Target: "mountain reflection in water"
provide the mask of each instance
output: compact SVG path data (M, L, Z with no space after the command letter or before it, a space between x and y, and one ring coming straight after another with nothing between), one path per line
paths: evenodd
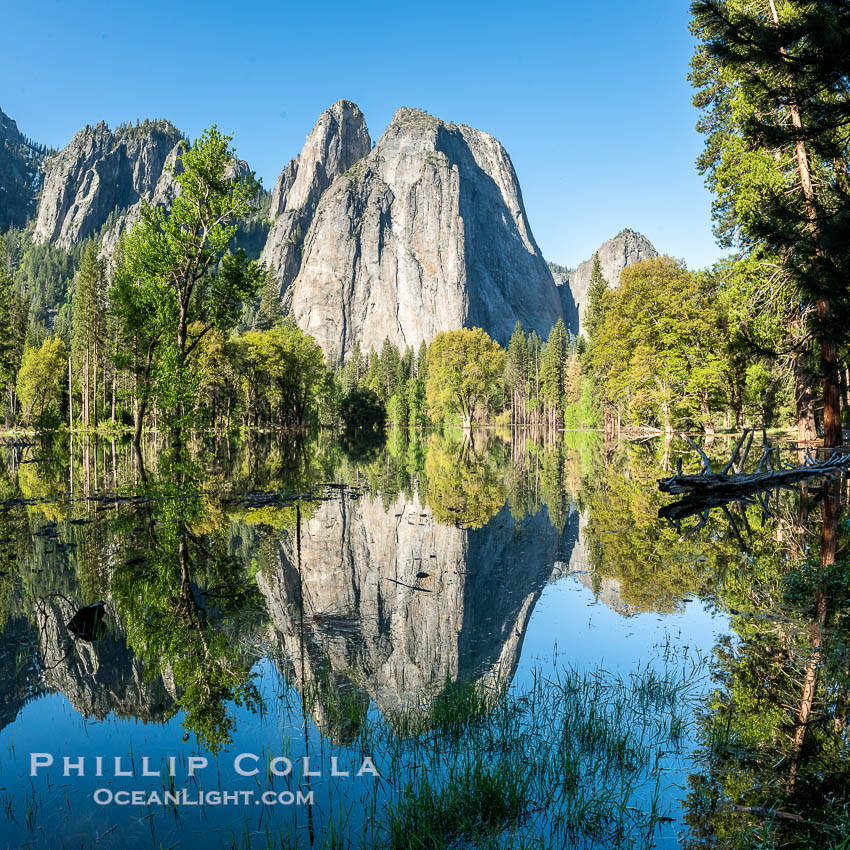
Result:
M300 754L359 751L367 718L427 717L455 682L498 696L536 678L539 664L568 661L585 669L641 670L657 656L714 658L714 669L661 798L671 817L655 826L658 846L732 846L732 835L802 842L840 828L845 816L848 678L845 659L847 578L841 504L847 501L844 481L823 489L816 481L777 495L770 518L746 503L731 507L752 529L747 552L720 511L688 538L657 516L668 500L654 483L675 461L675 447L656 443L603 445L592 435L564 435L555 442L487 432L473 439L392 435L386 447L358 457L325 439L297 447L283 441L199 442L178 465L160 445L146 446L143 471L127 446L95 439L30 447L0 449L0 672L0 749L10 802L0 846L52 846L52 832L78 844L94 817L118 826L100 846L118 846L142 839L206 847L201 830L225 836L265 829L253 811L223 808L173 817L163 808L142 826L126 811L92 805L96 777L42 784L28 777L30 751L113 756L144 752L155 760L204 752L210 759L243 751ZM271 821L305 845L320 845L333 813L313 808L275 812ZM76 641L66 626L78 609L105 600L105 636ZM326 799L357 813L363 786L321 785ZM239 787L239 779L218 770L221 787ZM631 846L625 834L598 846ZM378 802L389 807L396 792L388 788ZM803 818L764 816L776 811Z

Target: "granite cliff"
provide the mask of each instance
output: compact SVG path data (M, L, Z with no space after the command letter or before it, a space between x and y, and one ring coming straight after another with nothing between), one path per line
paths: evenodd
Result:
M640 234L630 229L625 229L614 237L601 245L597 252L600 262L603 277L610 287L616 287L619 283L620 274L624 268L642 260L657 257L658 253L650 241ZM564 311L565 321L569 330L576 335L581 332L583 312L586 304L588 288L593 267L593 256L579 265L575 272L569 275L568 282L560 282L559 289Z
M37 193L41 182L41 166L46 149L32 142L20 132L15 121L0 110L0 233L12 226L24 227L29 219L35 214Z
M349 101L340 100L320 115L300 154L283 169L272 192L270 214L274 220L261 257L262 261L273 271L282 297L299 271L304 240L323 192L356 162L368 154L372 145L364 116L358 107Z
M517 320L544 336L563 313L555 283L530 231L515 171L504 147L491 135L467 126L448 124L420 110L399 109L375 147L334 180L316 201L315 181L290 202L298 175L286 171L281 175L278 208L311 209L309 228L292 238L294 215L272 230L264 257L272 266L281 285L283 302L298 322L332 357L344 357L356 343L367 349L387 338L402 348L431 340L438 331L477 326L505 344ZM294 169L314 160L321 147L309 140ZM358 144L369 137L364 131L347 136ZM354 155L356 144L338 146ZM332 171L324 163L320 172L326 179ZM346 157L332 159L338 170ZM281 248L286 238L292 247Z
M45 164L46 170L33 237L35 244L53 243L67 249L89 236L98 234L113 211L122 211L143 199L151 200L163 174L163 167L182 135L174 126L166 121L147 121L137 126L123 126L112 132L103 121L93 127L87 126L77 133L63 150L50 157Z

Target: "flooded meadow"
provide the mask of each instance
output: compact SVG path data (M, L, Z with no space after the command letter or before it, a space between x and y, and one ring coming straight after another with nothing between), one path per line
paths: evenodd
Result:
M846 483L833 475L735 501L675 510L656 484L678 467L698 471L701 459L683 440L602 441L597 434L534 435L482 430L471 434L390 435L387 444L363 448L324 438L298 445L274 435L196 440L179 460L153 439L137 455L128 443L99 439L7 440L0 456L0 847L761 847L846 847L850 828L847 713L850 694ZM717 438L706 452L727 458L736 438Z

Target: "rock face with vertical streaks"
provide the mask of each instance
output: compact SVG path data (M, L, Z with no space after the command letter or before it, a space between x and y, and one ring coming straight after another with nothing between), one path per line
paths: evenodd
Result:
M514 674L532 611L561 551L572 546L576 531L572 523L563 535L551 526L545 510L516 524L506 506L481 529L463 529L438 523L418 497L398 499L385 506L379 496L326 500L302 526L300 559L289 538L279 545L276 569L256 576L266 600L275 637L295 684L309 692L354 689L365 699L372 698L384 714L427 704L451 680L508 683ZM338 738L345 738L345 730L337 730ZM322 713L321 698L315 710Z
M281 294L285 293L299 271L304 239L308 231L321 196L334 180L370 152L371 140L363 114L355 103L341 99L320 115L300 154L283 169L272 192L270 214L274 220L261 259L269 267L273 269Z
M563 313L553 278L530 231L515 170L504 147L491 135L463 125L448 124L424 112L399 108L377 145L339 177L321 195L297 258L297 275L290 254L272 264L282 285L282 298L298 323L333 357L344 357L358 343L365 349L378 346L386 337L402 348L431 340L439 331L478 326L505 344L517 320L544 336ZM263 255L269 260L277 249L272 244Z
M41 182L41 169L45 151L44 147L34 143L20 132L15 121L0 110L0 233L11 226L24 227L36 210L36 198Z
M97 235L114 211L122 211L143 199L151 199L163 172L164 165L182 136L169 121L146 121L138 126L124 126L112 132L103 121L93 127L87 126L77 133L65 148L48 159L33 237L36 244L53 243L67 249L89 236Z
M94 641L79 639L71 645L71 636L66 625L75 612L65 599L51 599L44 602L38 611L39 643L45 666L44 685L50 690L63 693L74 708L85 717L105 718L111 714L122 718L133 717L152 722L164 722L176 711L175 696L161 676L146 675L143 664L127 645L126 637L117 632Z
M642 235L630 229L625 229L602 245L597 252L600 261L602 276L611 288L619 285L620 275L625 267L646 259L650 259L658 256L658 252L650 241ZM594 261L592 257L579 265L568 281L569 293L564 293L565 308L570 301L575 309L565 310L565 319L568 328L573 334L581 333L583 314L587 300L588 289Z

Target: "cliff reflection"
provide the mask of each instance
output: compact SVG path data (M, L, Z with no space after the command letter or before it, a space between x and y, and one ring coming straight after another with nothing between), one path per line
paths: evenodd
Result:
M399 496L386 507L377 495L348 493L324 502L300 527L300 552L296 533L288 535L268 551L268 561L256 578L264 596L281 657L290 660L287 669L300 689L321 693L321 683L331 677L335 689L344 688L372 699L383 714L419 707L424 709L448 681L509 682L515 671L530 615L558 560L569 555L577 533L577 515L562 534L550 524L545 509L517 523L505 505L478 528L458 528L438 522L434 511L417 496Z
M234 704L260 708L252 668L271 643L285 680L312 697L314 719L345 739L347 725L373 702L384 714L427 705L451 681L507 684L515 672L531 612L558 564L569 560L578 535L578 518L563 487L564 455L530 443L518 467L509 462L509 445L483 433L467 442L437 435L392 446L367 461L348 458L332 445L313 444L293 453L280 443L221 446L178 465L151 445L139 459L97 440L76 447L72 462L17 464L4 479L7 498L0 513L1 552L13 568L0 575L6 643L0 662L14 670L15 687L6 690L2 717L9 723L28 700L59 690L83 716L101 719L110 714L159 722L181 713L184 727L213 752L230 742L235 730ZM107 633L95 641L74 640L66 627L77 608L104 599ZM347 718L338 719L335 707L341 693L349 700Z

